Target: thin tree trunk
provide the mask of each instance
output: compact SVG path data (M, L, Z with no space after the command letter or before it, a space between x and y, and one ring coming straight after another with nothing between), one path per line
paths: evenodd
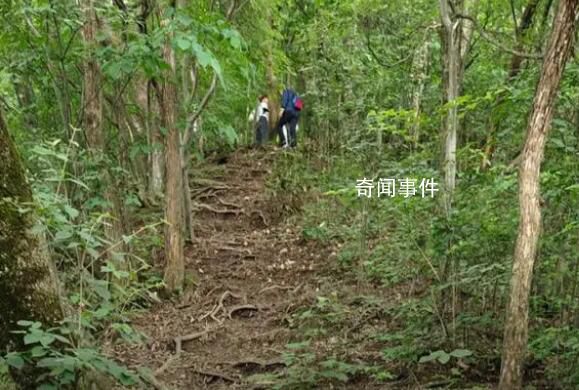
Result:
M151 173L149 180L149 194L151 199L158 199L162 198L164 192L165 174L165 162L164 158L165 150L164 139L160 129L160 124L158 120L161 115L161 108L154 103L159 101L152 98L154 94L159 92L155 79L151 79L146 83L147 99L147 104L146 117L148 133L148 144L151 149L149 157ZM141 10L138 21L139 31L143 34L148 34L147 19L153 9L157 9L156 1L140 0Z
M106 165L106 148L105 135L103 129L103 109L102 80L100 68L93 53L98 29L97 17L93 0L84 0L81 4L85 19L83 27L83 39L89 53L85 62L83 103L84 109L84 127L88 148L92 157L101 167L101 183L104 189L104 197L109 205L109 209L112 219L111 223L105 226L105 234L111 245L121 242L124 231L124 221L120 196L117 187L114 183ZM126 269L127 265L122 254L110 257L118 269ZM125 247L121 245L121 252L124 252Z
M414 148L416 148L418 144L420 132L420 116L422 104L422 99L428 70L430 46L430 41L427 37L425 41L421 46L416 55L414 70L413 75L412 75L415 82L415 87L412 96L412 107L414 112L413 125L412 123L411 133Z
M193 223L193 213L191 197L191 192L189 176L189 165L191 158L191 142L193 135L198 128L198 119L187 127L181 138L181 145L180 149L181 157L181 167L183 186L183 214L185 230L185 240L193 242L194 238ZM191 64L186 57L181 60L181 78L182 88L181 95L183 101L187 102L185 109L189 108L196 93L198 83L197 70L195 64Z
M455 101L459 97L462 78L461 44L462 30L462 21L453 17L453 12L448 0L440 0L440 10L443 29L444 53L444 61L446 77L446 81L444 99L446 104L449 105L446 116L444 130L444 162L443 166L445 187L444 198L444 204L447 215L449 214L452 206L452 196L455 187L456 173L456 156L457 136L459 125L458 108ZM456 8L460 4L455 4Z
M501 372L499 390L521 389L523 374L522 369L527 346L528 330L528 316L529 296L541 225L541 218L539 184L540 170L547 134L550 128L554 104L561 78L573 44L577 16L579 9L579 0L561 0L554 23L535 96L527 128L527 135L523 150L519 178L519 201L520 219L514 255L509 304L506 313Z
M137 95L141 108L145 114L144 119L144 126L146 130L148 145L150 149L148 156L148 161L150 172L148 179L148 198L154 201L161 198L163 194L165 177L164 152L164 140L159 127L158 116L160 109L155 103L154 94L160 94L155 80L151 79L141 84L139 83ZM139 3L141 11L137 19L137 25L140 33L144 35L148 34L147 20L149 16L157 6L156 1L146 0L141 0Z
M32 86L28 77L22 75L22 79L18 78L13 81L13 83L19 105L23 112L25 126L30 130L37 128L38 120L34 106L36 98Z
M152 198L158 198L162 196L164 188L165 174L165 162L163 158L164 152L164 147L163 136L157 123L152 121L148 127L149 131L149 143L152 148L150 156L151 173L149 183L149 191ZM151 118L150 111L149 109L149 118ZM151 98L150 102L152 102Z
M32 202L32 193L25 177L25 173L18 154L10 138L6 125L0 111L0 183L0 314L0 352L4 353L8 350L20 350L23 346L22 335L11 332L18 329L16 322L20 320L40 321L46 328L55 325L64 315L55 267L50 260L44 237L32 231L36 220L31 212L22 213L19 208L31 208L24 204ZM28 372L13 378L24 388L32 388L34 380L39 376Z
M280 90L275 72L275 61L273 51L273 43L268 41L267 46L266 69L266 78L268 93L267 93L269 101L268 107L269 111L269 123L270 135L267 139L276 139L276 127L279 119L280 107ZM269 20L270 27L273 27L273 17L270 12Z
M167 224L165 230L165 255L166 263L164 277L166 287L169 292L176 292L182 289L183 285L185 268L184 259L183 234L183 183L180 134L177 125L177 113L176 64L175 54L171 46L171 37L168 38L163 49L163 55L165 62L171 67L166 73L161 90L160 106L162 123L167 132L165 146L165 162L167 170L165 180L165 216Z

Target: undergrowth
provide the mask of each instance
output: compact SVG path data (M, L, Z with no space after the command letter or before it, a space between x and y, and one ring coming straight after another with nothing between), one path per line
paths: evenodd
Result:
M0 359L0 370L11 369L14 375L25 375L31 367L39 368L44 374L32 379L33 385L42 390L77 388L89 388L91 383L108 378L112 382L104 386L112 387L114 382L127 386L141 386L152 374L144 370L133 372L102 353L101 346L104 340L128 343L144 342L144 336L132 328L130 318L131 314L146 308L153 302L159 301L157 294L163 284L161 278L152 268L151 254L162 245L160 238L162 223L156 211L144 215L133 232L123 235L119 242L111 242L104 233L113 223L111 216L101 211L107 203L98 192L98 166L87 163L88 169L74 177L65 166L71 163L71 153L77 153L76 158L84 161L87 157L76 144L64 145L58 142L37 143L27 154L30 166L34 166L39 174L33 177L32 183L36 202L21 208L34 208L40 220L34 230L47 238L49 249L62 276L61 282L66 316L58 326L49 329L39 322L23 319L17 323L20 329L13 333L21 334L25 349L19 352L9 352ZM142 206L134 192L122 194L123 208L133 213ZM6 380L0 379L0 388L10 382L7 375ZM123 176L127 173L119 169L118 174Z
M441 383L448 387L473 388L495 383L500 365L500 344L511 259L518 218L516 198L517 185L515 172L507 167L498 165L483 174L472 169L460 177L451 215L444 216L439 198L403 197L360 198L355 187L358 179L398 178L433 178L440 183L435 156L427 148L401 155L398 150L390 149L380 152L345 151L329 158L308 152L307 146L303 151L284 155L276 164L270 186L272 196L288 199L316 194L315 201L300 206L293 218L302 226L303 239L335 247L336 251L328 264L336 283L321 290L314 306L293 315L291 324L303 338L295 341L302 352L289 363L289 369L279 383L293 389L298 383L316 387L328 382L355 383L362 377L371 382L388 381L394 383ZM529 377L537 367L562 386L578 386L577 377L566 374L561 381L561 368L573 369L577 364L576 336L569 327L561 327L556 323L574 307L571 301L552 301L556 286L536 286L532 304L536 319L531 336L531 353L535 362L529 369ZM572 242L561 242L561 233L575 228L569 204L559 204L546 211L545 218L559 228L543 237L541 271L548 275ZM546 170L543 181L564 181L557 186L550 182L549 188L572 186L570 178ZM472 151L467 146L458 153L465 164L470 164ZM556 202L564 198L561 192L552 190L545 193L546 198ZM366 286L365 304L361 305L354 286ZM327 359L338 359L343 365L322 365ZM564 219L556 224L552 221L557 216ZM326 372L330 368L335 378Z

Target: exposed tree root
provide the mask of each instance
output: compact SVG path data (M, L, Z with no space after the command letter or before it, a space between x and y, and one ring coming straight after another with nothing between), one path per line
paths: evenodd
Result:
M293 288L290 286L285 286L275 285L271 285L273 286L266 287L262 289L257 293L260 294L261 294L267 291L269 291L278 289L283 290L290 290Z
M241 214L245 214L245 211L242 209L217 209L209 205L201 203L197 203L193 208L196 212L197 211L201 209L209 211L218 214L233 214L237 215Z
M238 381L238 380L224 374L213 371L210 371L202 370L192 367L188 366L190 367L182 367L185 368L192 368L195 373L208 377L210 377L214 379L221 379L228 382L234 383Z
M254 366L258 366L262 368L267 368L275 366L286 366L286 363L281 359L274 359L265 361L258 359L248 358L250 359L246 359L232 362L228 362L224 363L236 368L240 368Z
M222 311L225 312L225 308L223 303L225 299L229 296L231 296L235 298L240 299L241 297L235 294L234 294L228 290L224 292L220 298L218 303L214 308L214 309L200 317L199 321L201 321L205 318L210 317L216 321L216 322L221 323L222 321L215 317Z
M223 199L219 198L218 201L221 204L225 206L231 207L235 209L238 208L239 204L235 204L231 202L224 201Z
M254 311L259 311L259 309L257 306L248 304L246 305L241 305L233 307L229 312L228 316L231 320L233 315L233 314L239 311L247 310Z
M269 223L265 217L262 211L258 210L253 210L255 211L252 211L251 215L256 214L260 217L265 227L269 227Z
M208 328L202 331L193 333L183 336L179 336L175 338L174 339L176 350L176 354L180 354L182 351L182 343L188 341L194 340L220 328L220 326L217 326L212 328Z

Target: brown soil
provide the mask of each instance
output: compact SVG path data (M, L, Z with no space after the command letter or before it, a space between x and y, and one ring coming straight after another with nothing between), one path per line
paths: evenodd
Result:
M288 224L281 216L280 207L266 194L265 180L272 167L275 151L240 151L233 155L199 168L204 170L202 179L192 181L192 198L196 209L194 217L196 241L187 247L187 275L195 281L189 284L181 298L176 302L167 301L157 305L133 321L135 328L149 337L147 343L130 346L126 344L110 346L115 358L130 367L147 367L154 372L157 379L171 389L218 389L253 388L246 380L251 374L270 372L285 369L281 354L287 344L292 338L292 331L288 326L289 315L299 307L313 303L318 282L315 276L328 257L328 250L303 241L297 228ZM197 177L198 170L194 170L193 175Z

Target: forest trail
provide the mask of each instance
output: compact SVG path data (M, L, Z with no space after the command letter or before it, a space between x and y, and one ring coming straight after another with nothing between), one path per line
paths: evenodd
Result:
M312 302L315 297L317 271L328 257L323 249L301 239L300 231L280 217L279 207L265 194L266 178L271 169L277 151L253 151L239 151L215 164L204 164L205 173L192 182L192 197L195 210L193 219L196 241L186 247L187 274L194 275L195 282L188 283L183 296L177 301L160 303L133 321L135 328L148 336L148 342L137 345L117 345L112 347L115 358L131 367L147 367L154 372L156 377L171 389L206 389L256 388L246 380L253 374L272 372L285 368L281 354L291 337L291 331L288 326L290 313L299 307ZM194 169L192 174L199 175L198 169Z

